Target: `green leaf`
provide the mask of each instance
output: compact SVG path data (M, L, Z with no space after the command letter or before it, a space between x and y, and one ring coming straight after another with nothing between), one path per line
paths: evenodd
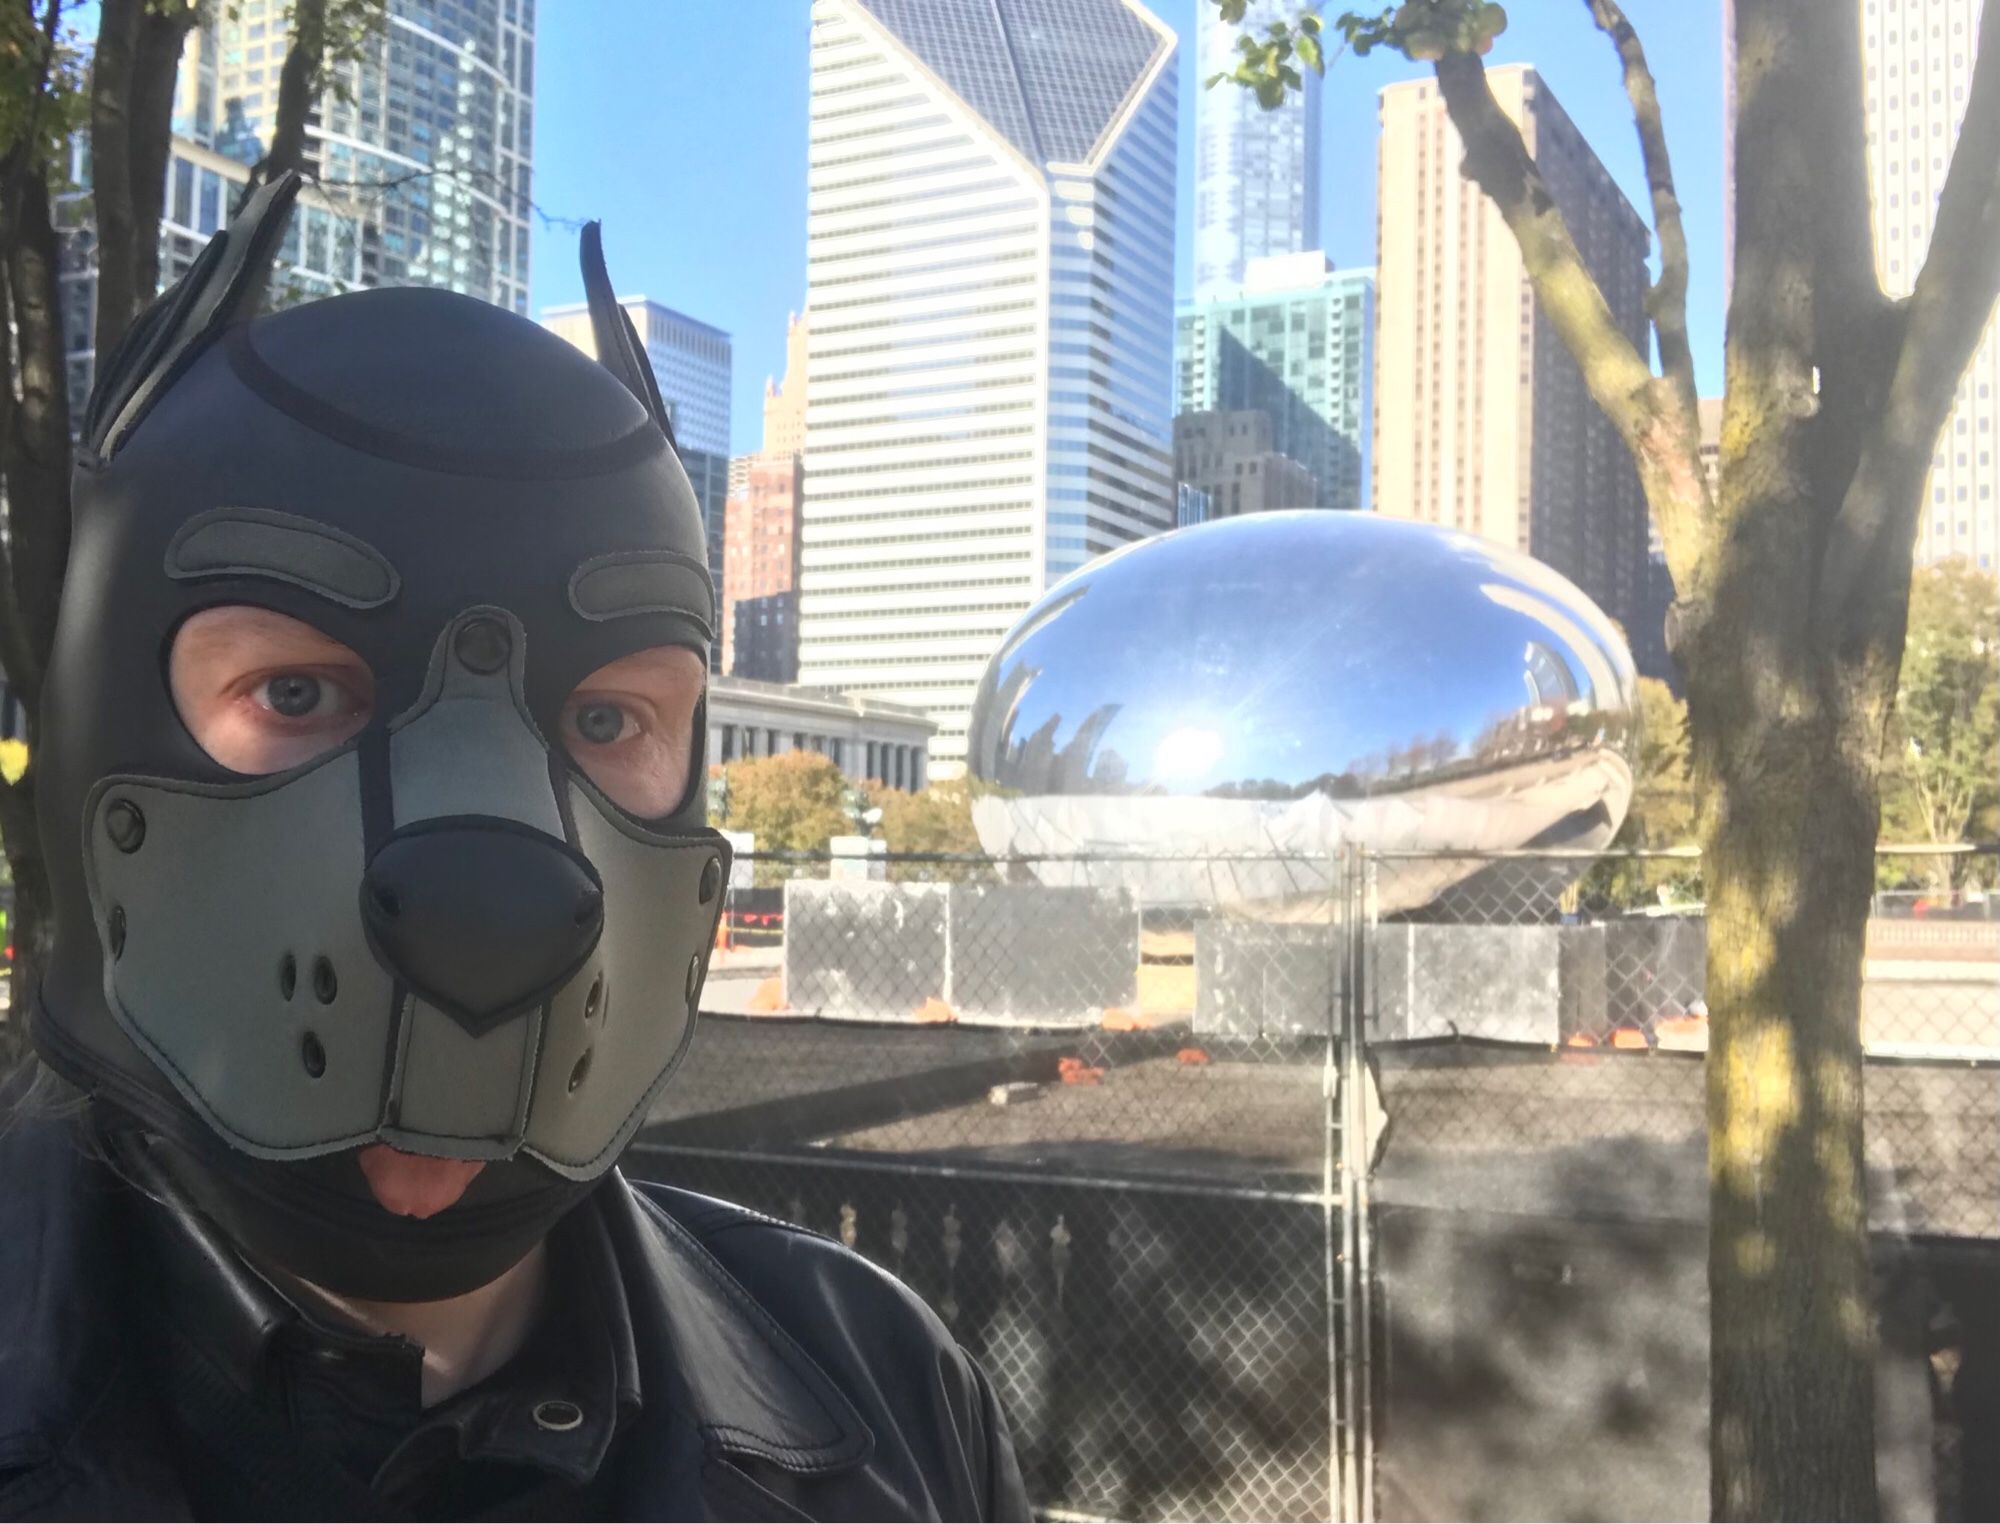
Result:
M1246 15L1248 0L1216 0L1222 21L1232 25L1240 24Z
M1299 58L1317 74L1324 75L1324 63L1320 44L1316 37L1301 33L1297 40L1296 47Z
M1274 110L1283 104L1285 96L1285 87L1282 80L1267 78L1258 82L1255 92L1260 105L1267 110Z
M1315 12L1308 11L1301 14L1297 22L1297 29L1301 37L1317 38L1321 35L1323 26L1322 18Z

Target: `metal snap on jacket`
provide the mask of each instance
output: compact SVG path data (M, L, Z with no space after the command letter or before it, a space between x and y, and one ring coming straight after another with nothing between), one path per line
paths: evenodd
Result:
M564 1432L576 1429L583 1421L583 1413L578 1405L567 1400L551 1399L537 1403L532 1413L535 1423L542 1429L553 1432Z

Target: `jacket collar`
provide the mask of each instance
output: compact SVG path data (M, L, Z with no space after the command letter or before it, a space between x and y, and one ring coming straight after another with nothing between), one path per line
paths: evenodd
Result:
M671 1213L613 1172L597 1197L620 1260L647 1366L649 1395L656 1376L676 1408L698 1428L708 1452L749 1457L801 1477L845 1471L869 1459L875 1438L853 1405L802 1349Z

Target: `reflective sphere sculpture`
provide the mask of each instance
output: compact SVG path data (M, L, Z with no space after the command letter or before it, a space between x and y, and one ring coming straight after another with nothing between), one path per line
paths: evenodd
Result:
M1046 883L1125 882L1152 901L1306 907L1327 899L1336 849L1347 843L1400 852L1483 852L1524 847L1602 849L1629 805L1636 734L1635 670L1620 631L1576 586L1532 558L1459 532L1370 514L1309 511L1240 516L1142 541L1089 565L1051 589L1016 625L988 665L974 704L968 740L969 771L986 785L973 814L984 848L995 855L1145 857L1128 868L1048 860L1035 866ZM1477 869L1404 874L1382 909L1409 909Z

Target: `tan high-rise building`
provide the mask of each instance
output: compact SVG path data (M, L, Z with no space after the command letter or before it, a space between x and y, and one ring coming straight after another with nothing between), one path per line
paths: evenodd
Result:
M731 459L725 520L722 592L723 671L735 675L787 683L797 676L797 589L799 573L799 518L803 483L802 460L805 432L807 320L794 313L788 317L786 369L781 382L767 378L761 451Z
M781 382L767 378L764 406L762 453L781 456L799 455L804 451L806 394L805 387L808 326L805 316L791 313L788 317L785 373Z
M1630 457L1535 300L1517 244L1490 200L1459 171L1464 149L1433 80L1392 85L1381 92L1372 504L1378 512L1460 528L1529 552L1573 580L1643 644L1632 623L1643 614L1649 516ZM1493 92L1522 135L1620 325L1637 345L1645 345L1647 227L1538 75L1526 65L1489 69Z

